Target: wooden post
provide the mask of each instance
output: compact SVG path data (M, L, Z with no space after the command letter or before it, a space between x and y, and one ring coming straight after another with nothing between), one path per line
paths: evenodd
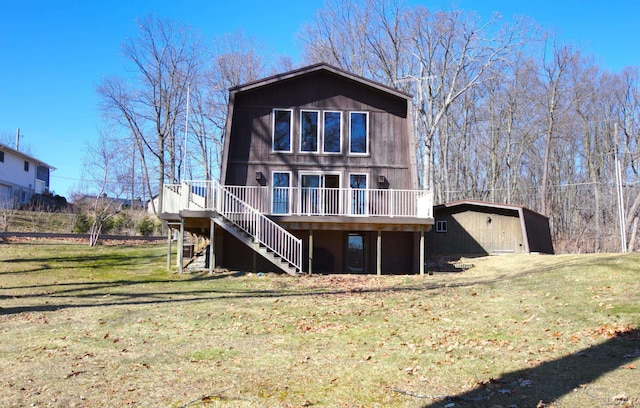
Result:
M252 260L253 264L253 273L257 273L257 253L258 247L257 243L254 242L253 247L252 256L253 256Z
M381 255L382 243L381 245L382 237L382 231L379 230L377 233L377 252L376 257L377 257L376 261L376 265L377 275L382 275L381 266Z
M182 273L183 272L183 268L184 234L184 219L181 218L180 223L180 229L178 239L177 257L177 261L178 273Z
M425 259L424 246L424 229L421 229L420 232L419 254L419 260L420 264L419 266L420 276L424 276Z
M210 220L210 225L209 248L209 269L208 269L210 276L213 272L215 267L215 223L212 217Z
M168 227L167 244L167 256L166 267L167 271L171 271L171 261L172 241L172 229L169 225Z
M313 230L312 227L309 231L309 245L308 243L309 248L308 269L308 273L310 276L313 272L313 265L312 267L313 259Z

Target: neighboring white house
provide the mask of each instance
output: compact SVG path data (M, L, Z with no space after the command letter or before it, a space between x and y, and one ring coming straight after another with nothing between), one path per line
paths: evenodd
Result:
M42 194L49 191L50 171L55 170L55 168L31 156L2 144L0 144L0 206L11 206L27 202L31 198L33 194Z

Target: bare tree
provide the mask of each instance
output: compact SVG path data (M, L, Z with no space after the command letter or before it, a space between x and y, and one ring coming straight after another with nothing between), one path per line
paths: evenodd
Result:
M226 125L228 101L228 90L232 87L257 79L266 74L267 65L262 52L264 47L254 39L244 36L241 32L224 36L215 40L215 46L206 68L197 78L191 89L191 105L192 110L189 118L190 152L189 156L197 163L201 174L208 180L212 177L213 173L218 174Z
M445 114L458 99L472 88L489 78L490 68L502 63L511 52L523 43L524 26L518 23L500 26L498 16L483 24L475 15L456 11L443 11L432 13L424 7L405 8L395 1L383 0L359 2L335 1L327 4L325 8L319 11L314 22L306 27L303 34L306 58L313 61L321 60L335 64L349 71L400 87L413 93L416 127L421 146L422 184L424 188L435 189L433 163L436 159L434 149L435 136L439 125Z
M625 217L626 221L624 233L628 235L628 250L635 250L637 244L638 226L640 219L640 166L640 79L637 67L630 67L623 70L619 77L621 85L615 96L619 107L619 117L620 131L619 135L615 135L614 143L620 157L626 196L628 201L625 208Z
M85 179L84 190L90 194L85 195L83 199L77 201L84 202L89 206L91 215L93 219L89 234L89 245L93 247L97 244L105 224L109 219L120 213L125 202L124 197L129 185L129 172L128 161L122 159L126 158L127 144L123 144L121 140L116 139L106 131L102 131L96 144L89 147L83 163Z
M126 78L118 77L106 78L99 86L97 90L102 99L102 108L107 115L128 130L138 148L146 176L156 175L158 194L162 195L162 187L166 181L172 183L178 181L178 169L181 158L177 131L186 109L187 87L190 82L195 80L203 65L204 48L198 35L189 28L174 22L148 16L139 20L139 36L125 42L123 49L124 56L131 64L132 75ZM155 164L148 161L147 152L155 159ZM147 187L150 193L152 189L151 182L147 179Z

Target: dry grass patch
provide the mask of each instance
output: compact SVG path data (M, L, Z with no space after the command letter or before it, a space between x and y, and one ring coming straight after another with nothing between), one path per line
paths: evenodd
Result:
M534 407L539 406L638 406L640 382L636 366L640 361L638 255L522 256L489 257L470 261L477 266L463 273L424 276L320 276L293 278L288 276L221 273L215 275L166 273L162 246L88 248L80 245L49 242L0 244L0 369L3 373L0 396L1 406L249 406L345 406L387 407L492 406Z

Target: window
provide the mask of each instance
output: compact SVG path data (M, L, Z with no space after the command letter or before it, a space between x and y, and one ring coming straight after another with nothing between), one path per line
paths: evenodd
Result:
M0 162L4 162L4 152L2 151L0 151Z
M273 189L272 202L272 214L289 214L291 210L290 209L290 172L272 172L272 185Z
M318 174L300 174L300 184L301 188L300 193L300 211L305 214L316 214L320 213L320 200L319 200L321 176Z
M368 154L368 114L365 112L350 112L350 153L361 154Z
M24 161L24 171L28 172L29 170L29 163L28 161Z
M340 178L339 174L305 173L301 173L299 177L301 189L300 190L300 212L309 215L324 215L339 214L340 208L340 193L339 189L340 185Z
M367 194L366 190L367 186L367 174L350 174L350 188L354 190L350 193L351 203L351 214L356 215L363 215L367 213Z
M342 132L341 119L342 115L341 112L336 112L326 111L323 116L323 153L341 153L341 136Z
M315 111L301 111L300 129L300 141L301 145L300 148L301 152L318 152L319 122L319 112Z
M273 129L273 140L272 149L276 152L291 152L291 126L292 112L289 110L282 110L274 109L273 114L274 118Z
M439 220L441 221L436 221L436 232L441 233L447 232L447 221Z

